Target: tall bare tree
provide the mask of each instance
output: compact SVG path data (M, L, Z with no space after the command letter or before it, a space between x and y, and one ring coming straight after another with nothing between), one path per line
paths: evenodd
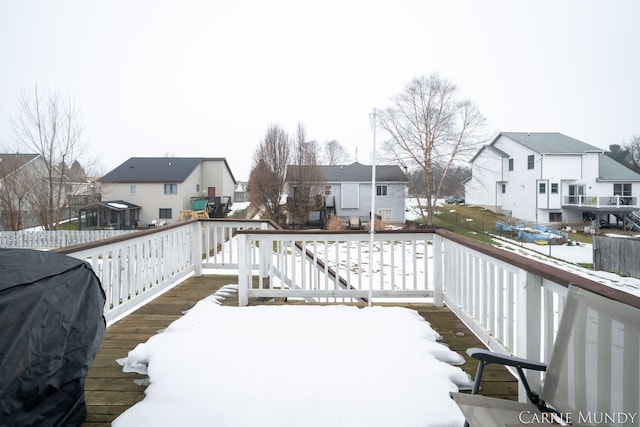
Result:
M29 191L38 183L34 178L35 174L31 173L35 166L29 163L37 159L37 155L29 154L0 154L0 224L2 229L15 231L19 230L24 226L30 226L35 225L32 217L28 217L28 212L32 210L27 196Z
M291 153L289 137L285 131L278 125L273 124L267 130L265 136L254 155L253 163L248 185L252 204L264 208L268 217L281 224L286 221L282 211L281 202L281 195L283 194L286 170L291 158Z
M11 120L16 138L16 142L23 151L30 151L41 155L44 162L44 167L39 185L34 185L28 193L28 197L42 226L46 229L56 229L60 222L66 201L67 181L67 169L83 154L84 148L82 137L82 127L80 123L77 110L72 102L65 102L57 92L50 92L46 95L42 95L36 86L32 94L25 93L21 99L17 116Z
M292 187L290 191L287 206L293 224L306 224L310 212L321 207L323 201L324 191L324 184L322 172L318 164L319 153L318 146L314 141L308 141L305 129L302 124L298 124L297 130L293 144L292 166L288 168L287 176L287 180Z
M634 135L625 145L628 152L628 166L636 172L640 173L640 135Z
M326 164L333 165L346 164L350 162L350 156L346 151L345 147L336 140L325 141L324 152L325 156Z
M409 82L401 93L392 99L392 105L379 113L379 124L391 137L384 144L383 148L388 157L412 169L417 168L424 173L427 204L427 224L432 226L436 200L440 197L445 180L450 169L456 162L464 160L477 151L479 145L483 140L484 119L475 105L469 100L459 99L456 86L435 73L430 76L417 78ZM442 173L437 181L434 177L436 164L441 168Z

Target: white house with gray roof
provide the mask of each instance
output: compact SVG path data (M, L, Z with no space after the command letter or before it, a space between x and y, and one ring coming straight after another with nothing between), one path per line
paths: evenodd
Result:
M640 207L638 202L640 194L640 175L632 171L604 154L605 150L559 133L501 132L490 144L483 146L471 161L472 175L465 183L465 198L467 203L479 206L523 220L542 224L555 223L580 223L585 220L597 218L608 220L612 214L621 219Z
M236 181L225 158L191 158L157 157L148 158L132 157L98 180L102 186L102 200L122 200L141 207L139 221L144 224L157 223L172 223L178 220L180 211L189 209L193 199L204 199L212 201L224 198L233 203Z
M359 217L365 223L370 218L371 206L372 172L372 166L356 162L348 165L319 165L324 181L324 194L328 205L335 209L335 215L344 219L352 217ZM376 214L380 216L383 222L405 223L405 199L408 187L408 178L398 165L376 165L376 187L375 208ZM300 166L290 166L287 175L287 184L291 193L296 184L292 179L291 168Z

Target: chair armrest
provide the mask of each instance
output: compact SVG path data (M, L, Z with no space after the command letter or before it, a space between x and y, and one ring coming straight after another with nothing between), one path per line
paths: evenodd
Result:
M540 371L546 371L547 366L543 363L528 359L519 358L512 356L502 354L479 348L467 348L467 354L471 357L476 359L486 364L495 363L507 366L520 367L520 368L529 369Z

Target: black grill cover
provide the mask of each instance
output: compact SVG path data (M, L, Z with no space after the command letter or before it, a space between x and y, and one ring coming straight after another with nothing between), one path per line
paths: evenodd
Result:
M84 397L84 385L87 372L99 348L105 329L103 313L105 295L99 280L88 263L62 254L24 249L0 249L0 426L78 426L85 420L87 412Z

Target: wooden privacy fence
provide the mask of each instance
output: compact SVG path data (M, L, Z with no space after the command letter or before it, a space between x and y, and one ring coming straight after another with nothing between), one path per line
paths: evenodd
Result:
M0 231L0 247L5 248L46 249L61 248L74 245L84 244L132 233L135 231L129 230L63 230L49 231L23 230L21 231Z
M595 269L611 272L624 276L628 276L640 278L640 238L605 236L593 236L593 250L594 254L593 259Z

